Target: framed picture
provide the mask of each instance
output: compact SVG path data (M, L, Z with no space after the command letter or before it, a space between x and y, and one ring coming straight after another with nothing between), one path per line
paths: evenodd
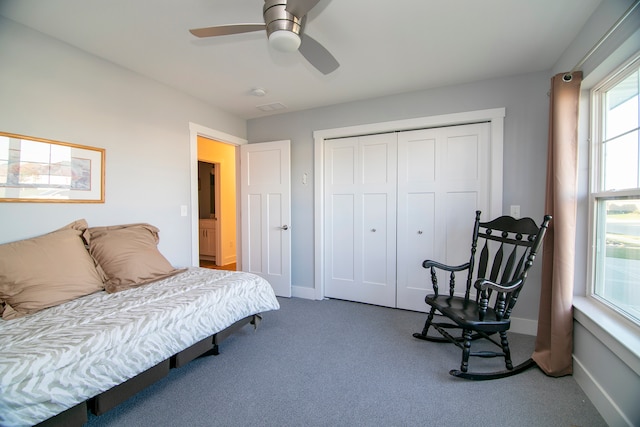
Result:
M105 186L104 182L105 160L105 149L97 148L27 136L0 132L0 202L38 202L95 203L104 203Z

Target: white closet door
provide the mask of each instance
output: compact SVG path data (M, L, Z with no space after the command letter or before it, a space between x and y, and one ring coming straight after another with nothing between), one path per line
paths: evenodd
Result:
M469 260L473 220L478 209L488 214L490 205L490 125L486 123L475 124L404 132L398 133L398 178L397 307L410 310L425 311L424 296L432 291L429 272L422 267L422 262L428 258L452 265L461 264ZM441 292L448 292L448 277L444 275L438 278Z
M325 142L325 183L325 296L391 307L396 307L396 209L397 137L394 133L332 140Z

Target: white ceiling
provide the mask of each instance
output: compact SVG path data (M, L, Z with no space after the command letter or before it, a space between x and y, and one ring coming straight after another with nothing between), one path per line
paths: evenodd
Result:
M204 39L193 37L187 29L234 23L263 23L261 0L0 0L0 14L112 62L166 84L244 119L394 94L550 69L575 37L601 0L323 0L309 13L305 31L330 51L341 64L339 69L327 76L317 72L298 52L287 54L269 49L265 32L258 32ZM255 106L282 102L288 109L269 113L259 110ZM267 95L259 98L249 94L256 87L265 88Z

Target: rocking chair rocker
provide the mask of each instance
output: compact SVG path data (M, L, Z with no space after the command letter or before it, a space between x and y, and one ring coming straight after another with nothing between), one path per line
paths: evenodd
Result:
M488 222L480 222L481 211L476 211L471 248L470 262L456 266L450 266L429 260L423 261L423 268L429 269L434 293L426 296L425 301L431 307L422 332L412 334L415 338L438 342L450 342L462 349L462 361L460 369L448 372L453 376L475 380L486 380L507 377L522 372L535 364L532 358L515 367L512 363L507 333L510 327L510 316L541 244L551 218L547 214L539 227L531 218L514 219L508 216L502 216ZM506 370L495 372L468 372L469 356L488 357L504 356ZM486 339L501 348L501 352L481 351L471 353L471 341L480 338ZM437 270L445 271L449 279L449 291L447 295L439 295ZM467 272L464 296L455 294L457 272ZM438 313L450 320L447 322L434 322L434 316ZM429 336L428 331L432 325L442 336ZM461 330L461 334L455 337L446 330L452 328ZM479 260L476 267L476 249L481 245ZM490 336L499 333L500 343ZM472 286L475 290L475 299L471 298Z

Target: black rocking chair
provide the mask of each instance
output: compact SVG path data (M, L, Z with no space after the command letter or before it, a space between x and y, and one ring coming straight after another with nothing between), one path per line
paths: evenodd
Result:
M470 261L458 266L450 266L429 260L423 261L423 268L429 269L434 293L426 296L425 301L431 307L422 332L412 334L415 338L439 342L450 342L462 349L462 361L460 369L448 372L453 376L475 380L486 380L506 377L522 372L535 364L531 358L515 368L512 363L507 335L510 325L510 316L541 244L552 216L546 215L540 227L530 218L515 219L508 216L502 216L488 222L480 222L481 211L477 211L473 231ZM468 372L469 356L488 357L504 356L506 370L495 372ZM471 341L480 338L486 339L501 348L501 352L481 351L471 353ZM445 271L449 279L449 292L445 295L439 294L437 274L438 269ZM456 277L457 272L467 275L464 296L455 295ZM450 321L434 322L434 316L439 313ZM427 334L432 325L441 335L432 337ZM446 330L451 328L461 330L461 334L455 337ZM476 250L481 245L478 262L476 267ZM491 337L496 333L500 334L500 342Z

